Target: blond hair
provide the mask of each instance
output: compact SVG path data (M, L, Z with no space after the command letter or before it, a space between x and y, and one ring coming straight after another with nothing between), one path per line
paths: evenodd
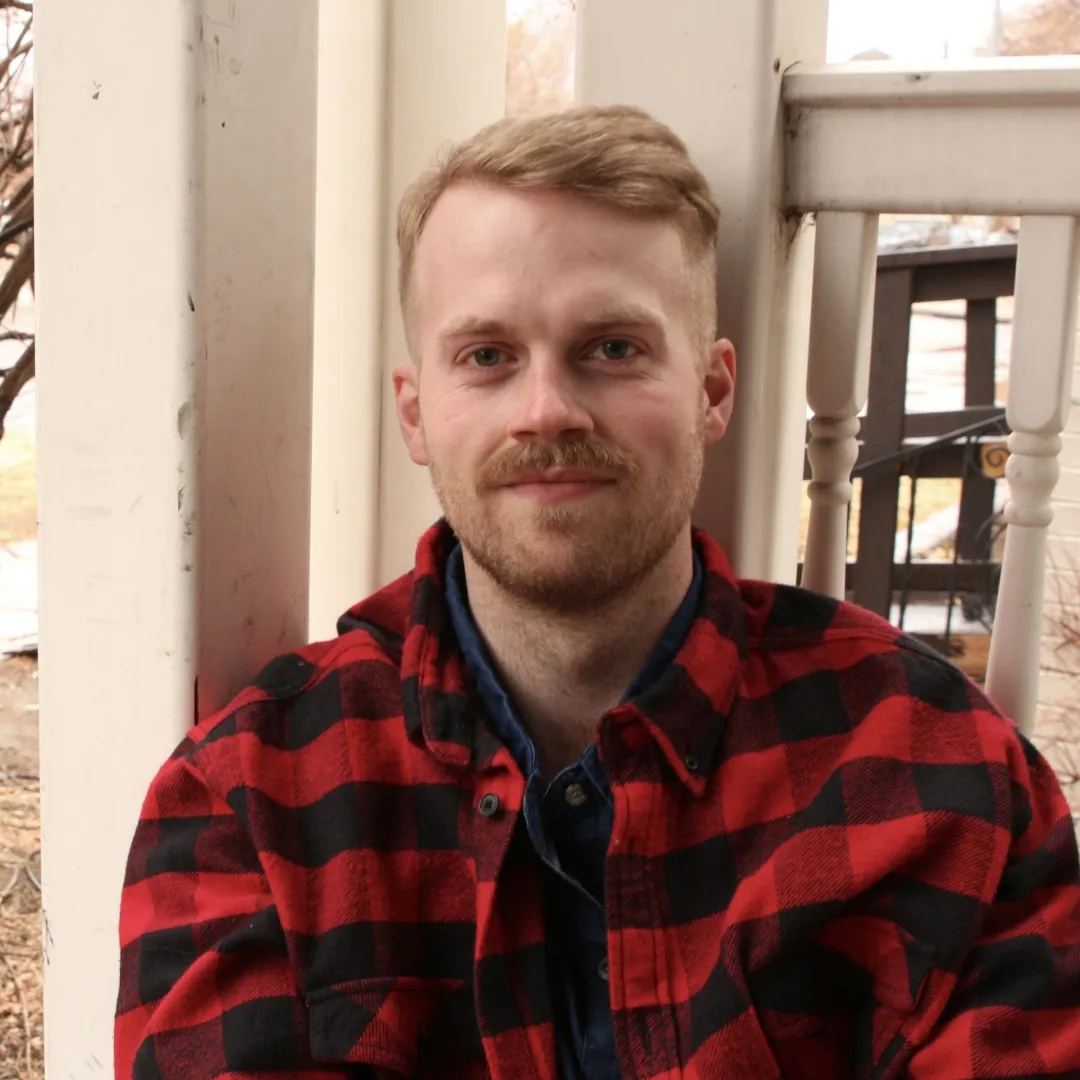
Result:
M703 174L691 160L685 144L666 126L639 109L626 106L581 106L558 112L498 120L468 139L449 147L437 163L415 180L402 197L398 210L399 296L408 335L410 322L410 292L417 246L425 224L440 196L454 183L479 182L519 190L558 190L629 212L671 221L680 233L686 257L692 305L703 337L711 343L716 329L715 264L719 209Z

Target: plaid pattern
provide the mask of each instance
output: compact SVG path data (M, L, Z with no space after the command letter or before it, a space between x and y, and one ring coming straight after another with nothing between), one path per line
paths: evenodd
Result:
M612 782L616 818L605 870L610 986L619 1063L627 1078L940 1078L1080 1076L1080 867L1067 805L1048 766L968 680L939 658L867 613L791 588L736 581L717 546L697 535L707 577L699 614L677 659L651 689L607 714L598 731L599 754ZM144 1080L384 1077L553 1080L557 1073L537 862L518 823L524 782L508 751L489 732L451 632L441 578L452 535L440 524L421 541L414 572L353 609L342 637L277 659L227 709L193 729L152 783L131 850L121 909L121 985L116 1026L117 1077Z

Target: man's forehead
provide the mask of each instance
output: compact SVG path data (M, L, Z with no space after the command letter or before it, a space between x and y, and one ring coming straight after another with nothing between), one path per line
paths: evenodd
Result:
M413 284L419 304L442 335L448 323L510 318L522 311L555 303L567 317L602 322L662 322L664 309L681 300L685 291L684 256L678 232L670 223L641 218L556 193L511 192L472 186L449 190L434 208L417 247Z

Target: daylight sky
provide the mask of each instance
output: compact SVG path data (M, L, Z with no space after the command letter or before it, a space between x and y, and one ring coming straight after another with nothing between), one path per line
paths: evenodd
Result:
M856 53L875 47L900 60L922 61L944 57L947 41L950 58L970 55L989 38L995 0L831 0L828 51L829 62L847 60ZM507 0L508 12L511 19L565 4L567 0ZM1019 7L1023 0L1001 0L1004 11Z
M994 9L993 0L830 0L828 58L830 62L842 61L863 50L876 47L900 60L921 61L944 57L946 41L950 57L969 56L989 39ZM1020 6L1019 0L1003 0L1002 7L1005 12Z

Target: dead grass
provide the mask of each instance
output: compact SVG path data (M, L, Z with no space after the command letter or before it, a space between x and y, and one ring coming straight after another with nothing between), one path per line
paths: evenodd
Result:
M36 660L28 657L13 657L0 660L0 1080L39 1080L43 1075L43 974L40 860L39 786L36 747L38 686Z
M9 429L0 440L0 543L32 539L37 534L37 472L35 439L33 433L17 429Z
M36 776L22 771L22 760L11 751L0 750L0 1080L40 1080L43 1076L43 974L40 864L39 783Z

